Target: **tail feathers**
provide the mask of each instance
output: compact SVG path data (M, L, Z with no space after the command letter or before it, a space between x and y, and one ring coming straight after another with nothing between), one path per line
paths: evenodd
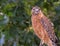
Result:
M57 44L53 42L52 41L52 46L57 46Z
M48 44L48 46L56 46L58 45L54 42L50 41Z

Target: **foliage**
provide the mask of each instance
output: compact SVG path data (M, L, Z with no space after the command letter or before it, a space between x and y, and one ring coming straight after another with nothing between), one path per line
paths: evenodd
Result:
M5 42L4 44L3 42L4 46L38 46L40 41L38 37L37 39L37 36L34 34L31 23L31 9L32 7L37 5L37 6L41 7L41 8L43 12L47 17L51 19L51 20L54 24L54 26L55 28L54 27L57 36L60 40L60 0L1 0L0 3L0 33L1 35L0 36L1 38L3 33L5 35L4 39L5 39L4 43Z

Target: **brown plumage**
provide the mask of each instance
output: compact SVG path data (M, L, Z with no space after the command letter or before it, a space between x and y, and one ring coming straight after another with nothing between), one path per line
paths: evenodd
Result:
M58 46L55 44L57 37L55 35L54 30L53 23L50 21L51 20L46 17L38 6L34 6L36 7L33 7L31 12L32 14L31 21L32 19L32 26L36 35L40 38L38 39L42 39L41 40L40 46L44 45L42 44L44 43L48 45L49 46Z

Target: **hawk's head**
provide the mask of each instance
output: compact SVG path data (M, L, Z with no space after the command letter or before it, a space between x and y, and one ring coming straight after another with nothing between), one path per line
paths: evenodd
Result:
M34 8L33 6L31 13L34 15L38 15L40 11L40 7L36 6Z

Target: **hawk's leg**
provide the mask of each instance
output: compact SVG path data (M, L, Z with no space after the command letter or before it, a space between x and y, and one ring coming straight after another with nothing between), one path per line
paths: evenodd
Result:
M41 39L40 44L39 46L43 46L44 43Z

